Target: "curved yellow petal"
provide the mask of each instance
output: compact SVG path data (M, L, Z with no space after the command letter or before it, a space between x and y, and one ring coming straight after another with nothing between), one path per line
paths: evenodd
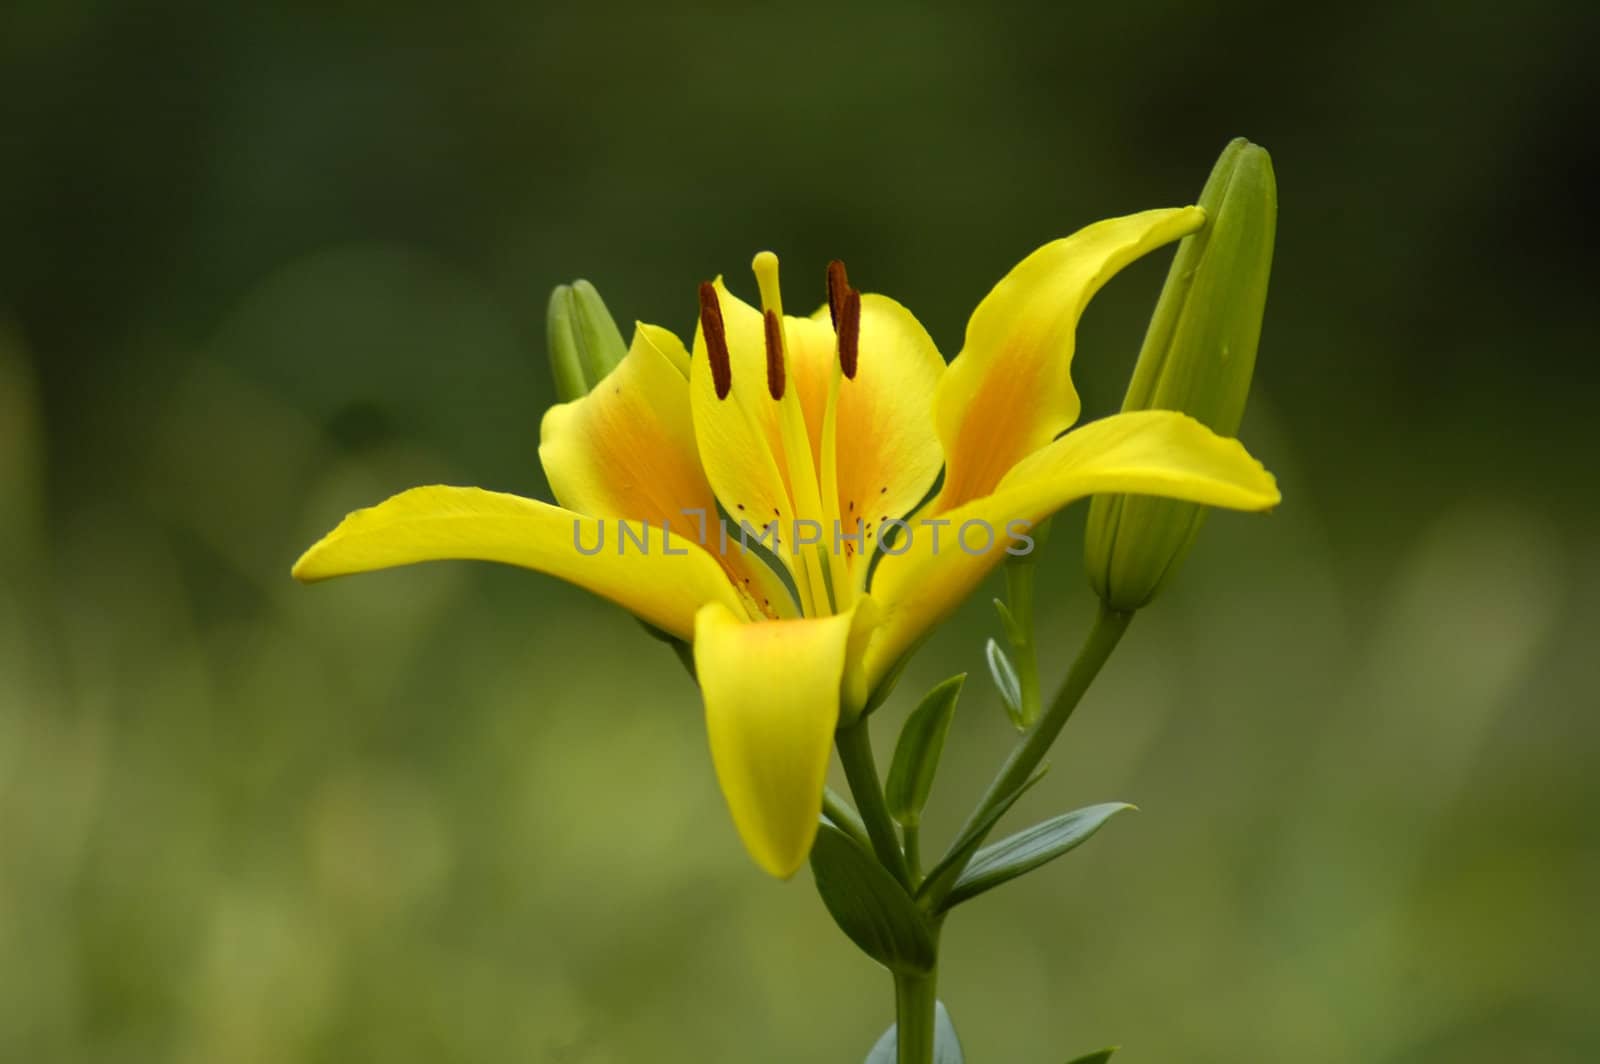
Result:
M540 458L556 498L565 508L593 517L647 521L657 528L670 527L673 537L703 546L721 561L731 581L740 589L749 616L794 616L794 602L779 577L754 555L740 551L736 538L723 545L713 491L702 469L695 442L688 383L677 364L689 361L682 344L669 330L640 323L626 357L590 392L579 399L549 408L541 424Z
M539 454L556 500L566 508L591 516L628 518L669 523L677 536L694 539L697 529L685 509L704 508L711 500L710 488L701 469L695 447L686 380L675 369L662 347L683 346L669 331L639 327L627 355L597 387L582 398L548 408L541 422Z
M676 334L663 327L636 320L635 325L635 343L642 339L668 361L681 378L687 380L690 368L690 354Z
M939 516L950 523L941 529L937 544L922 520L912 521L904 553L883 558L874 577L870 595L883 609L882 622L867 650L864 670L870 688L910 650L932 626L953 610L1009 551L1026 553L1022 538L1032 526L1078 498L1103 493L1155 495L1239 510L1267 510L1281 500L1274 478L1236 440L1219 437L1189 416L1169 411L1144 411L1116 415L1078 427L1015 466L993 493Z
M1049 442L1075 421L1081 406L1069 374L1078 320L1090 299L1116 272L1149 251L1201 228L1205 212L1193 206L1149 211L1099 222L1038 248L1011 270L980 303L969 320L964 347L940 381L934 413L946 458L945 481L933 511L944 511L990 493L1012 466Z
M851 612L821 618L745 623L719 603L705 606L696 617L694 655L704 701L713 765L736 827L750 855L767 872L783 879L793 874L805 860L816 833L831 746L840 711L840 693L854 618Z
M432 486L405 491L374 507L353 512L295 563L293 577L304 582L433 560L464 559L508 563L552 575L616 602L657 628L686 641L693 635L696 611L710 602L735 612L743 606L719 563L708 552L677 536L668 541L659 527L628 526L638 540L623 536L616 521L582 516L543 502L477 488Z
M863 554L870 555L884 520L902 518L925 497L945 459L933 422L932 404L945 364L930 336L913 315L893 299L877 294L862 294L857 376L840 380L836 424L838 513L845 533L853 534L859 518L863 533ZM833 353L830 346L825 372L831 374ZM824 307L815 318L825 323L829 312ZM845 543L845 550L854 555L855 543Z
M874 692L874 688L869 686L864 664L871 638L882 617L882 610L878 603L867 596L857 598L848 612L853 613L852 625L848 640L844 673L841 685L841 700L840 719L842 726L855 724Z

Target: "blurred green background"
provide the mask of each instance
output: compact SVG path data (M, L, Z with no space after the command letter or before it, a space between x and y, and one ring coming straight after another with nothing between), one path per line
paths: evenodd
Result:
M288 580L291 559L346 511L418 482L448 481L545 495L535 452L540 411L552 399L541 339L545 293L573 275L595 279L619 316L690 328L696 282L723 271L738 281L758 247L783 253L792 297L836 255L859 284L907 302L952 356L971 306L1020 255L1097 217L1192 200L1225 140L1242 133L1273 151L1282 197L1277 264L1245 440L1279 475L1287 501L1271 518L1215 517L1175 589L1140 619L1012 824L1102 799L1139 803L1082 852L959 911L947 930L943 989L973 1061L1048 1064L1115 1041L1137 1062L1585 1062L1600 1059L1600 736L1593 646L1600 637L1600 520L1593 441L1596 141L1589 98L1595 9L1575 4L1344 5L1299 13L1277 4L791 7L671 15L469 2L437 5L11 0L0 19L0 1060L37 1062L858 1061L890 1019L890 981L837 935L803 873L787 886L766 880L742 854L712 779L696 696L673 657L618 610L532 574L472 565L423 567L306 589ZM1115 409L1168 258L1161 253L1114 281L1083 321L1076 372L1090 417ZM931 811L930 845L942 844L1009 743L1009 725L986 680L970 684ZM1046 569L1046 674L1058 677L1093 611L1080 569L1081 507L1059 524ZM877 730L882 758L912 692L959 669L983 676L981 641L999 627L981 595L926 648Z

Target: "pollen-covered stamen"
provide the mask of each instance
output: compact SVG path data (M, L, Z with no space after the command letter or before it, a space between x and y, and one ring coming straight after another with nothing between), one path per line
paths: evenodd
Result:
M776 312L768 308L764 314L764 328L766 355L767 381L770 396L775 400L781 400L784 395L786 382L783 349L782 323Z
M845 265L838 259L831 261L827 267L826 286L831 319L834 329L838 330L841 307L845 294L850 290Z
M719 400L727 398L731 388L731 362L720 304L715 287L711 282L701 283L699 288L700 320L716 395Z
M861 307L860 292L850 288L842 299L836 326L840 367L845 377L853 380L857 372Z

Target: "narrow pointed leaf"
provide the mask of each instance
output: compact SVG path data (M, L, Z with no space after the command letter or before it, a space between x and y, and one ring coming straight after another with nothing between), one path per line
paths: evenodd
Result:
M1014 645L1025 641L1010 607L1001 598L993 598L992 602L1005 628L1008 640Z
M935 1020L935 1039L933 1064L964 1064L964 1053L948 1012L943 1002L936 1003ZM897 1026L892 1024L880 1038L863 1064L896 1064L898 1051Z
M960 674L935 686L906 720L897 743L886 785L885 795L889 811L896 821L905 826L916 826L931 790L950 724L966 675Z
M830 822L822 821L810 857L819 896L841 930L866 954L893 971L915 974L926 973L935 963L935 945L925 916L902 887L875 859Z
M971 825L961 834L942 858L928 873L916 894L919 899L931 896L937 898L948 889L991 830L1020 797L1041 780L1048 771L1048 764L1042 766L1020 786L979 820Z
M986 644L986 656L991 676L1000 694L1003 703L1014 726L1022 731L1026 726L1023 719L1020 681L1015 669L1005 652L991 637Z
M907 654L885 672L878 681L861 712L863 718L875 711L885 703L892 694L911 659L911 655Z
M1108 1047L1108 1048L1073 1059L1067 1064L1106 1064L1114 1053L1119 1047Z
M830 787L824 787L822 814L826 821L839 828L864 848L870 848L869 836L858 812L841 796Z
M1060 815L1035 825L977 852L943 902L942 908L947 909L1033 870L1070 851L1087 840L1113 815L1136 807L1125 803L1104 803Z

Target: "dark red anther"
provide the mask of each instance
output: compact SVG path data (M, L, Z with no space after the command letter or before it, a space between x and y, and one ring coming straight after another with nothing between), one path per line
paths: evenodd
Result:
M839 326L839 315L844 295L850 290L845 267L841 260L831 260L827 268L826 281L828 303L832 322L836 332Z
M841 370L846 378L853 380L857 373L861 304L860 292L850 288L842 299L836 327Z
M785 389L785 369L783 355L783 340L781 320L775 311L768 309L764 314L767 379L769 393L774 400L782 400Z
M701 283L699 290L700 318L703 336L705 341L716 395L719 400L727 397L731 388L731 363L720 305L715 287L711 282Z

